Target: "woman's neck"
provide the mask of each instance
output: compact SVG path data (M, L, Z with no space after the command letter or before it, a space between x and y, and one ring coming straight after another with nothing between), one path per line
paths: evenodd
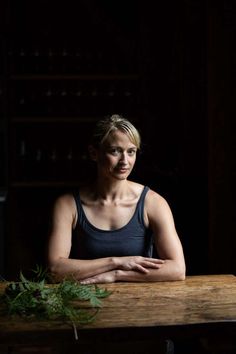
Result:
M106 181L102 180L102 181L97 180L94 185L93 188L93 193L96 199L100 199L106 201L110 201L121 200L131 192L130 186L130 182L128 180L116 181L112 182L110 181Z

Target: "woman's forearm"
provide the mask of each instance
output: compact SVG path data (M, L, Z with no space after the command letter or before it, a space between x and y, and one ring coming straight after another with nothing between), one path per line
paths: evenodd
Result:
M154 269L155 268L147 268L147 272L141 272L137 270L117 269L102 273L96 275L82 280L81 283L86 284L107 283L123 281L130 282L143 282L166 281L179 281L185 279L185 265L178 265L177 262L170 260L166 260L162 267Z
M55 278L59 280L66 277L71 276L75 279L80 280L88 278L95 277L108 272L115 270L132 270L141 273L145 274L149 272L149 269L158 269L162 267L164 263L164 260L137 256L126 256L122 257L111 257L89 260L82 260L70 259L62 257L55 259L51 259L49 263L49 269Z
M112 257L96 259L92 260L81 260L65 258L60 257L56 260L49 262L49 270L52 275L56 280L60 280L66 277L71 277L77 280L79 280L90 277L95 276L98 274L110 271L115 269L116 265L114 260Z
M140 282L165 281L173 281L184 280L186 275L185 272L185 266L183 265L179 265L174 261L170 260L166 260L164 265L161 268L157 269L148 269L148 273L146 273L146 274L131 270L117 270L116 273L116 281Z

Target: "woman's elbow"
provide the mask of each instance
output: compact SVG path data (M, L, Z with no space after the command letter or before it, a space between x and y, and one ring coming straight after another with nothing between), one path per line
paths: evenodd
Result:
M179 272L177 275L177 279L176 280L180 281L184 281L186 278L186 273L184 272Z
M60 258L56 259L48 259L47 266L48 272L53 278L57 278L61 276L62 272L61 266L61 262Z
M182 281L186 279L186 268L185 264L181 265L178 265L176 268L175 277L177 278L174 280L178 280Z

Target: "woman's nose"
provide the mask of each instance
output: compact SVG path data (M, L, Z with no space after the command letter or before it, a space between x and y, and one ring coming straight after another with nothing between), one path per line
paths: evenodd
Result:
M127 155L124 151L121 155L120 161L125 162L127 162Z

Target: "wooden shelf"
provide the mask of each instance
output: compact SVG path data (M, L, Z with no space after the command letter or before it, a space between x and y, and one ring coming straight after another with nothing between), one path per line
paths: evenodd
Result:
M95 81L100 81L121 80L135 80L139 79L139 75L126 75L114 74L108 75L110 74L89 75L32 75L29 74L25 75L11 75L10 78L12 80L16 80L14 81L21 80L71 80L76 81L74 80Z
M21 189L22 188L53 188L68 187L68 188L75 187L79 187L81 184L81 180L80 182L76 181L73 182L73 181L68 182L64 181L63 182L53 181L44 181L46 182L40 181L26 181L28 182L15 181L10 184L10 187L14 188L18 189L17 188Z
M73 117L47 117L43 116L45 117L12 117L11 120L14 123L38 123L36 124L43 123L79 123L77 124L84 122L95 122L97 121L99 117L95 118L96 117L79 117L81 116Z

